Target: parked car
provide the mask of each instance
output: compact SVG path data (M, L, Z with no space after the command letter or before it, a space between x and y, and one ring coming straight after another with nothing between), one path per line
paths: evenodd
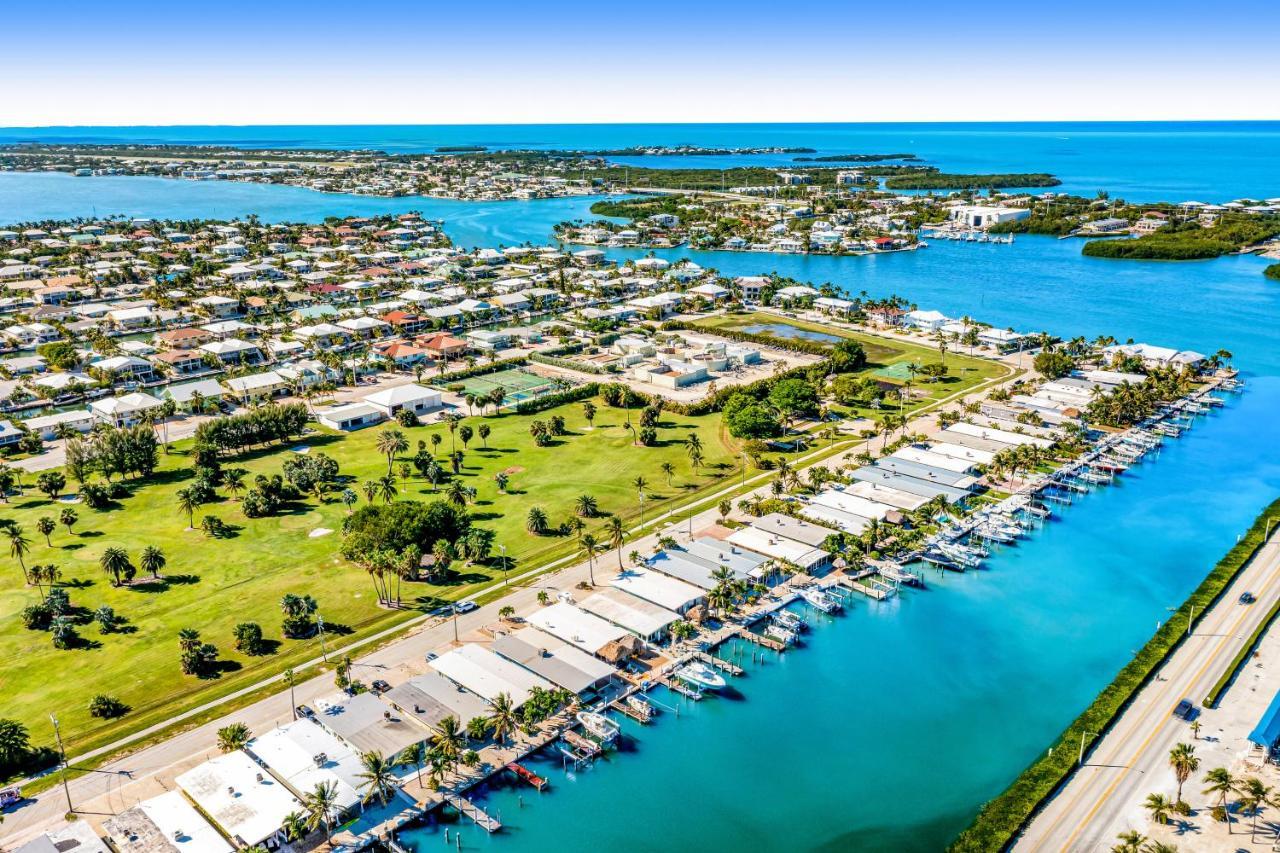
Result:
M299 717L308 718L315 718L315 711L305 704L299 704L295 710Z
M384 680L378 679L371 682L371 690L376 694L381 694L391 689L391 686Z
M1178 717L1185 720L1190 720L1194 713L1194 704L1188 699L1184 698L1179 702L1174 711L1173 714Z
M455 604L454 609L456 613L461 614L467 613L478 609L478 605L472 601L463 601Z
M17 804L23 800L21 788L15 786L0 789L0 809L4 809Z

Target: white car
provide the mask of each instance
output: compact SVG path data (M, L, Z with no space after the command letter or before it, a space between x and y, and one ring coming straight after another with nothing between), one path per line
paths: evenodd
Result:
M470 612L476 610L479 606L473 601L463 601L455 604L454 609L456 613L461 614Z

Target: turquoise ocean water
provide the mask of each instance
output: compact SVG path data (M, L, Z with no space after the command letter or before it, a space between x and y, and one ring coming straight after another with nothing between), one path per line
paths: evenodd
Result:
M1081 500L1030 540L995 555L986 571L933 578L929 588L881 605L856 601L844 617L822 623L799 652L749 668L732 696L708 700L645 730L628 725L628 748L592 769L568 774L553 757L537 766L553 783L546 795L516 788L492 790L481 798L509 828L491 839L464 825L465 845L538 851L609 849L936 850L1035 756L1115 672L1280 488L1280 334L1276 333L1280 288L1261 277L1262 262L1249 256L1182 264L1087 259L1074 241L1022 237L1012 246L937 243L926 250L867 259L692 252L695 260L730 275L775 271L860 292L901 294L923 306L1021 328L1091 336L1103 333L1184 348L1233 350L1250 389L1112 487ZM182 217L258 214L274 221L414 209L446 220L446 229L463 246L545 242L552 223L587 214L588 200L484 204L413 199L358 199L279 187L124 178L78 179L60 175L0 174L0 222L110 213ZM1277 195L1275 157L1265 164L1250 152L1277 152L1276 125L1198 133L1155 165L1128 173L1124 161L1105 161L1097 174L1150 188L1194 183L1235 189L1215 196ZM562 128L536 132L546 146L586 147L641 142L752 145L779 142L759 134L685 127L658 138L633 130ZM1053 166L987 157L1028 146L1026 132L939 128L937 133L992 170ZM384 138L454 144L481 130L383 131ZM434 827L409 840L419 851L443 843ZM968 153L953 140L971 132L991 137ZM336 128L330 144L348 146L356 130Z

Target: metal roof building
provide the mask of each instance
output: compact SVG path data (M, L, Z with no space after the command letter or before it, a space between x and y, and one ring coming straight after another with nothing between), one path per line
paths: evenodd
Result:
M642 568L628 568L611 578L609 582L612 587L682 615L694 606L705 601L705 590L698 586L663 573Z
M103 822L103 829L115 850L125 853L231 853L232 848L213 826L209 824L179 791L169 791L139 804Z
M567 642L592 655L598 654L609 644L623 639L629 634L626 630L566 602L558 602L535 612L528 617L530 624Z
M532 627L496 637L492 645L493 651L558 686L579 695L608 681L616 672L613 667L549 634Z
M646 641L655 641L663 637L671 624L680 620L680 614L615 588L604 588L579 603L580 608L624 629Z
M555 686L540 676L478 644L470 643L450 650L430 662L430 666L442 675L491 702L504 693L516 707L524 704L535 687L550 691Z
M464 725L474 718L488 715L490 708L487 702L475 694L435 673L426 673L414 677L385 693L382 698L398 710L412 717L420 723L434 729L447 717L453 717Z
M430 732L410 720L395 713L393 708L380 700L372 693L364 693L354 696L340 694L316 701L317 719L324 727L347 743L358 752L378 752L386 756L393 756L409 746L426 740Z

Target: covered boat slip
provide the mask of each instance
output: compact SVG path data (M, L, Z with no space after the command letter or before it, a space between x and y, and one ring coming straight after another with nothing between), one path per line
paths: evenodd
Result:
M609 583L612 587L626 592L639 598L682 615L705 600L705 590L695 585L659 572L643 568L627 568L609 579Z
M535 687L549 691L554 689L554 685L540 676L480 645L469 643L449 651L430 662L430 666L442 675L491 702L504 693L516 707L524 704Z
M495 652L562 688L580 696L606 682L616 673L613 667L570 645L536 628L525 628L512 634L498 635L491 646Z
M464 724L477 717L487 716L490 711L489 705L482 698L436 673L427 673L412 678L388 691L383 698L404 714L411 716L420 723L434 729L447 717L453 717Z
M855 480L881 484L896 489L921 496L927 499L940 495L945 496L950 502L961 501L970 495L968 490L940 483L927 481L885 469L873 464L856 470L849 475Z
M578 603L582 609L626 630L647 642L654 642L664 637L669 626L680 619L680 614L614 588L605 588Z
M877 460L875 466L929 482L942 484L968 490L976 484L976 480L973 476L927 465L892 456Z
M1277 692L1256 726L1247 737L1251 742L1265 749L1272 749L1280 739L1280 692Z
M944 435L948 433L959 433L1001 442L1015 446L1020 445L1031 444L1044 448L1049 447L1054 443L1049 439L1007 430L985 427L961 421L956 423L944 430Z
M888 486L872 482L860 481L846 486L842 493L856 495L889 505L899 510L910 511L917 509L927 503L928 498L912 493L905 492Z
M627 638L629 632L603 619L566 602L556 602L531 614L528 618L530 624L592 655L598 655L609 645Z

